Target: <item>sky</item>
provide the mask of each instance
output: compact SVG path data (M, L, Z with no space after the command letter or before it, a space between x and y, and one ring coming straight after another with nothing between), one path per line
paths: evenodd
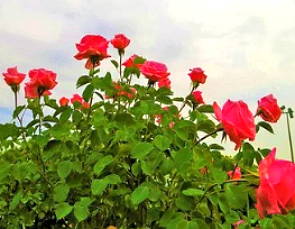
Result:
M110 39L117 33L123 33L132 40L126 52L126 58L135 53L148 59L165 63L171 73L172 88L177 96L185 96L189 92L190 81L187 75L189 69L195 67L201 67L208 76L207 82L199 88L203 93L204 100L209 104L216 100L221 106L227 99L246 101L254 114L259 98L272 93L277 98L280 105L295 108L295 13L295 0L202 0L80 0L1 0L0 5L0 72L4 72L7 67L18 66L19 71L26 72L33 68L49 68L58 74L58 86L54 90L52 96L57 99L64 95L70 97L75 91L75 83L78 77L85 73L84 62L75 60L73 56L76 52L75 46L85 34L98 34ZM282 117L280 121L274 125L275 135L261 131L258 135L254 144L258 147L277 147L278 157L289 159L289 149L286 125L286 118ZM0 123L10 121L13 102L12 92L0 78ZM294 118L291 122L294 143L295 137L295 123ZM230 154L233 150L233 143L227 148ZM112 67L107 63L102 63L102 68ZM114 49L110 54L117 59ZM24 103L24 99L20 99L20 103Z

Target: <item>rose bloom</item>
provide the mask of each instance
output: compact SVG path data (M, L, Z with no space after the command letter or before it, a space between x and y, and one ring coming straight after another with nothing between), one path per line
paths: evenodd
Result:
M277 103L277 99L271 94L261 98L258 102L258 113L261 117L264 120L269 122L273 122L273 123L278 121L282 113L281 109L280 108Z
M279 160L275 159L276 149L274 148L267 157L260 161L259 166L259 173L260 183L258 188L256 192L256 198L257 202L256 207L258 211L259 216L263 219L266 215L273 214L286 214L287 212L295 209L295 179L294 181L295 173L295 164L289 161L283 160Z
M16 85L16 86L20 84L25 78L25 75L27 74L19 73L18 71L16 65L15 67L7 68L7 72L2 74L4 77L5 82L9 85L12 86L12 85Z
M76 102L82 104L83 102L83 98L78 94L74 94L71 99L71 103L74 104Z
M140 66L140 72L147 77L150 81L155 82L156 82L162 79L167 78L170 74L167 69L166 65L155 61L145 61L145 63Z
M144 63L144 59L142 58L142 59L142 63L135 63L135 60L138 58L141 58L141 57L139 57L139 56L135 54L133 55L126 60L122 65L128 68L134 68L139 69L142 64Z
M99 65L100 65L100 61L108 57L110 57L107 52L108 46L108 41L103 37L99 35L86 35L81 39L80 43L76 44L76 48L78 49L78 53L74 56L77 60L87 59L85 66L87 69L91 69Z
M160 79L158 82L158 87L160 88L164 88L162 87L169 89L171 88L171 81L167 78L163 78L165 79Z
M234 228L235 229L239 229L239 225L245 223L245 221L244 220L240 220L238 221L233 224Z
M123 50L129 45L130 41L124 34L117 34L117 36L116 34L112 40L111 39L111 44L112 44L114 48L116 48L120 50Z
M69 99L65 97L61 97L63 98L60 98L59 102L60 106L68 106L69 100Z
M224 105L222 110L215 101L213 107L215 115L217 119L222 125L226 134L229 136L230 140L236 143L235 151L236 150L241 147L243 140L247 139L254 140L256 135L256 128L253 115L246 104L242 101L234 101L228 100Z
M200 91L194 91L193 93L192 91L192 95L193 97L195 102L199 104L204 104L204 99L203 101L202 92Z
M49 90L53 89L57 84L56 79L56 73L53 72L49 70L43 69L45 68L41 68L39 69L33 69L29 71L29 76L30 80L29 82L25 84L25 94L26 98L34 99L35 98L46 95L50 95L51 93Z
M227 172L227 176L228 175L230 179L240 179L241 178L241 174L240 167L236 167L236 168L233 172L233 170Z
M200 68L194 68L189 70L192 71L188 74L190 77L192 81L192 82L197 83L199 83L204 84L206 81L207 75L205 75L203 70Z

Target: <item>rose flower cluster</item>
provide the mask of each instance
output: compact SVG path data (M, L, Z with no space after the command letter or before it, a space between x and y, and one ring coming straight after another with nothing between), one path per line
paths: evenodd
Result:
M165 64L152 60L147 60L135 54L130 57L121 64L121 59L131 41L124 34L116 34L113 39L109 40L100 35L87 35L82 38L80 42L76 44L77 53L74 57L78 60L86 60L85 67L91 70L95 69L104 60L110 57L108 53L109 43L117 50L120 57L120 70L122 66L131 69L135 69L145 77L147 78L149 87L157 85L159 88L163 88L171 89L171 82L169 78L170 72ZM259 167L260 184L257 190L257 209L261 218L269 214L282 214L295 209L295 183L293 179L295 176L295 165L289 161L275 160L275 149L267 157L260 162ZM215 101L213 104L213 109L221 130L228 136L231 141L235 143L235 150L240 149L244 140L254 141L256 134L255 116L260 116L265 121L273 123L278 121L282 113L275 97L271 94L261 98L258 102L258 107L255 115L250 110L245 102L228 100L221 108ZM25 95L26 99L37 99L44 95L49 96L57 84L56 80L57 76L55 72L42 68L30 70L28 74L29 78L24 87ZM194 105L205 104L201 91L196 90L200 85L206 83L207 76L200 67L191 68L188 74L192 83L192 90L189 96L192 98ZM17 67L7 68L7 72L3 73L5 82L9 85L15 94L19 91L20 85L25 78L25 74L18 72ZM75 94L70 98L62 97L59 101L60 106L68 106L70 102L78 105L85 109L91 108L91 103L86 102L79 94ZM112 97L121 96L131 99L135 98L137 92L135 88L125 89L121 84L121 80L117 82L113 82L115 93ZM241 169L237 167L233 170L228 172L229 179L240 179L242 175ZM162 114L156 117L156 122L160 123L163 117ZM180 113L182 109L185 105L185 101L176 118L181 118ZM162 111L169 112L169 107L164 107ZM174 124L172 121L168 127L173 128Z

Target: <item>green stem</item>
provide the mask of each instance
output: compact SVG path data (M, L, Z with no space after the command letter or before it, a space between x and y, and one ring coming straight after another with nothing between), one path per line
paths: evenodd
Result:
M15 106L15 110L16 110L18 105L17 102L17 93L18 92L14 91ZM18 113L17 115L17 118L19 122L21 128L22 126L23 128L22 122L21 118L20 120Z
M200 142L213 135L218 132L223 130L223 128L219 128L206 135L198 140L195 144L199 144Z
M289 113L288 112L286 113L287 123L288 135L290 148L291 158L291 159L294 164L294 154L293 150L292 139L290 125L289 117Z
M39 112L39 136L41 134L42 130L42 116L44 116L40 113L42 113L41 102L41 94L38 98L38 102L39 108L40 109Z
M120 78L120 82L122 82L122 54L119 50L119 70Z
M187 101L187 97L190 96L195 89L197 87L193 86L189 94L184 101L182 106L179 110L179 113L181 113L181 112L184 108L186 105Z

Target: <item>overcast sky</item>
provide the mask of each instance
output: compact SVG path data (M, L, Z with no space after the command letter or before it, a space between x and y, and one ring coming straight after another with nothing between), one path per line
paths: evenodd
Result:
M190 84L188 69L194 67L202 67L208 76L207 83L199 88L203 91L204 100L208 103L216 101L222 105L227 99L238 100L243 100L248 103L254 114L258 99L268 94L272 93L278 98L279 104L295 108L295 0L180 0L52 0L48 1L40 0L0 0L0 72L4 72L6 68L17 65L21 72L27 72L31 69L43 67L55 71L58 75L58 86L53 92L53 97L70 96L75 92L75 82L78 76L84 73L83 62L76 61L73 56L76 52L74 44L78 42L85 34L99 34L111 39L115 33L123 33L131 39L131 43L126 52L126 57L135 53L150 59L165 63L171 73L172 87L176 94L185 96L188 92ZM283 116L278 124L274 125L277 135L259 133L255 144L259 147L277 147L279 157L289 158L289 148L287 139L286 120ZM9 121L13 100L9 88L0 79L0 122ZM292 121L293 140L295 136L295 123L293 119ZM116 58L116 52L110 53ZM230 151L234 147L231 143Z

